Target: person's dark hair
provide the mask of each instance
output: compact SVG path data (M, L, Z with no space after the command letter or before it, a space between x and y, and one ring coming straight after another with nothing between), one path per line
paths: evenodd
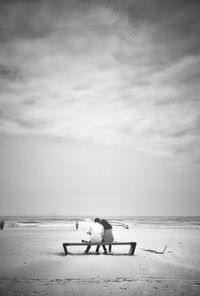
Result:
M112 225L106 220L105 219L101 219L101 222L99 222L103 225L104 229L109 230L107 229L112 229Z
M94 220L95 224L96 222L100 223L101 220L99 218L95 218Z

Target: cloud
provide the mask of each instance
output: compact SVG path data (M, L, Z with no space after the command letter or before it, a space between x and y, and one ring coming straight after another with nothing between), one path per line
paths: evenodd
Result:
M0 131L10 133L29 133L63 137L105 144L130 145L135 149L147 153L170 157L177 156L177 151L182 151L183 157L192 158L199 143L199 67L200 57L197 53L195 39L199 24L196 11L198 4L193 0L190 5L185 2L181 8L177 1L164 4L165 10L156 0L149 4L145 1L128 1L120 6L120 2L88 1L60 1L57 7L54 1L20 1L17 5L14 0L2 5L3 21L0 26L1 34L0 75L4 82L0 84L1 96ZM191 36L191 31L196 23L196 29ZM195 159L199 158L195 152Z
M23 74L19 69L15 68L11 68L4 65L1 65L0 63L0 78L3 83L6 81L8 82L17 81L22 81L24 79Z

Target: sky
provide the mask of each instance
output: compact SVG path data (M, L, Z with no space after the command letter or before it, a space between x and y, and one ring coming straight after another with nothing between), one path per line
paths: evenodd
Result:
M40 215L44 214L73 215L185 215L200 215L200 96L200 0L122 0L61 0L57 1L49 0L0 0L0 208L0 215Z

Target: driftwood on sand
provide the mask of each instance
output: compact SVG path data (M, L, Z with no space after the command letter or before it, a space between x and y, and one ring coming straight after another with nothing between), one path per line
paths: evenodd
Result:
M160 254L164 254L165 251L167 247L167 244L162 252L160 252L155 250L149 249L142 249L141 247L141 250L153 253Z

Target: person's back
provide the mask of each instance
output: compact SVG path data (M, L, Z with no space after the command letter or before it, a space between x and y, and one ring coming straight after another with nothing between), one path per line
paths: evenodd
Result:
M104 229L104 237L103 238L105 242L113 242L114 240L113 231L112 233L112 228L108 229Z
M90 241L95 243L96 242L101 242L102 240L103 235L104 233L104 229L102 225L96 222L97 223L93 223L90 228L88 233L90 233L91 237Z

